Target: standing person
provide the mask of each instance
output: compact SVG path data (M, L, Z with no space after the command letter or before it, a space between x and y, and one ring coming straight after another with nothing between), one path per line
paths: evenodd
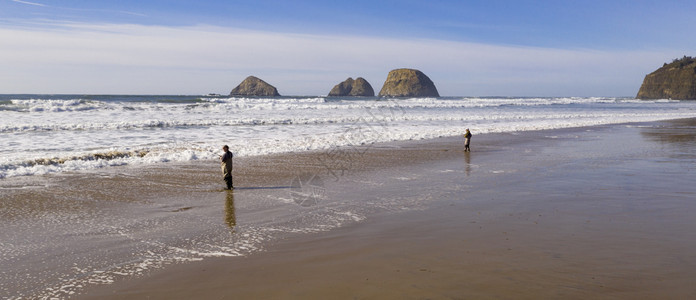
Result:
M221 162L221 167L224 179L229 190L233 189L233 181L232 177L233 165L233 153L229 151L229 147L225 144L222 149L224 152L224 154L220 156Z
M466 151L470 152L470 142L472 135L469 129L467 127L466 132L464 135L465 139L465 147L464 151Z

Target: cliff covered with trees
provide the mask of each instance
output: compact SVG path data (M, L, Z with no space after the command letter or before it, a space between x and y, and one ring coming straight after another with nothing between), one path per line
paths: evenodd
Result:
M662 67L651 73L646 75L642 85L636 97L640 99L668 99L691 100L696 100L696 58L687 56L682 58L673 60L670 64L665 63Z

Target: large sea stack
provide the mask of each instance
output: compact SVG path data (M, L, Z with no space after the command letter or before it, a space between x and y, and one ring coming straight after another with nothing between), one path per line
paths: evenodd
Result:
M380 97L439 97L439 94L434 84L425 74L418 70L405 68L403 69L397 69L390 71L386 80L379 94Z
M671 63L667 64L653 72L645 76L645 78L636 97L640 99L663 99L696 100L696 58L684 56L682 59L676 59Z
M349 78L333 87L333 89L329 92L328 96L362 96L371 97L375 95L372 87L368 81L361 77L354 80L349 77Z
M230 96L280 96L280 95L275 87L260 79L254 76L250 76L245 79L236 87L231 91Z

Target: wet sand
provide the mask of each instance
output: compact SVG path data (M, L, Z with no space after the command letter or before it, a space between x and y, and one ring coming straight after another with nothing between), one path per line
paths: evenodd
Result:
M79 299L528 299L687 299L696 297L696 195L696 120L675 121L534 132L473 136L471 153L463 153L460 139L443 139L374 146L333 170L322 163L321 153L268 157L243 162L239 168L237 186L258 187L283 187L300 170L323 176L327 197L363 203L365 219L323 232L283 236L260 251L243 256L209 258L199 262L171 265L140 276L126 278L113 284L88 287ZM257 200L276 190L247 188L232 191L235 203ZM253 210L237 210L235 224L256 216ZM400 205L370 210L370 206L390 197Z
M267 298L300 299L310 298L463 299L528 299L551 298L578 299L683 299L696 297L696 200L696 120L677 121L504 134L474 135L471 153L464 153L460 137L335 149L319 152L235 159L235 192L224 191L216 162L113 168L92 172L7 179L0 182L2 239L0 297L104 299L234 299Z

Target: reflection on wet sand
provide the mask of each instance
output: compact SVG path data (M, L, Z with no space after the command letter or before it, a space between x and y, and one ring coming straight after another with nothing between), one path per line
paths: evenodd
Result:
M693 146L696 142L696 119L686 119L680 120L670 121L670 124L666 126L653 126L642 129L641 134L649 140L663 143L678 144L682 146Z
M233 191L226 191L225 212L226 212L225 217L225 221L228 226L233 230L236 225L236 217L234 203L234 195Z
M693 169L696 161L696 119L685 119L681 120L667 121L668 124L660 123L650 127L642 128L641 135L648 141L659 143L664 146L663 150L667 151L665 155L686 168Z
M471 170L471 152L467 152L469 151L465 152L464 151L465 164L466 162L465 169L466 174L467 178L470 174Z

